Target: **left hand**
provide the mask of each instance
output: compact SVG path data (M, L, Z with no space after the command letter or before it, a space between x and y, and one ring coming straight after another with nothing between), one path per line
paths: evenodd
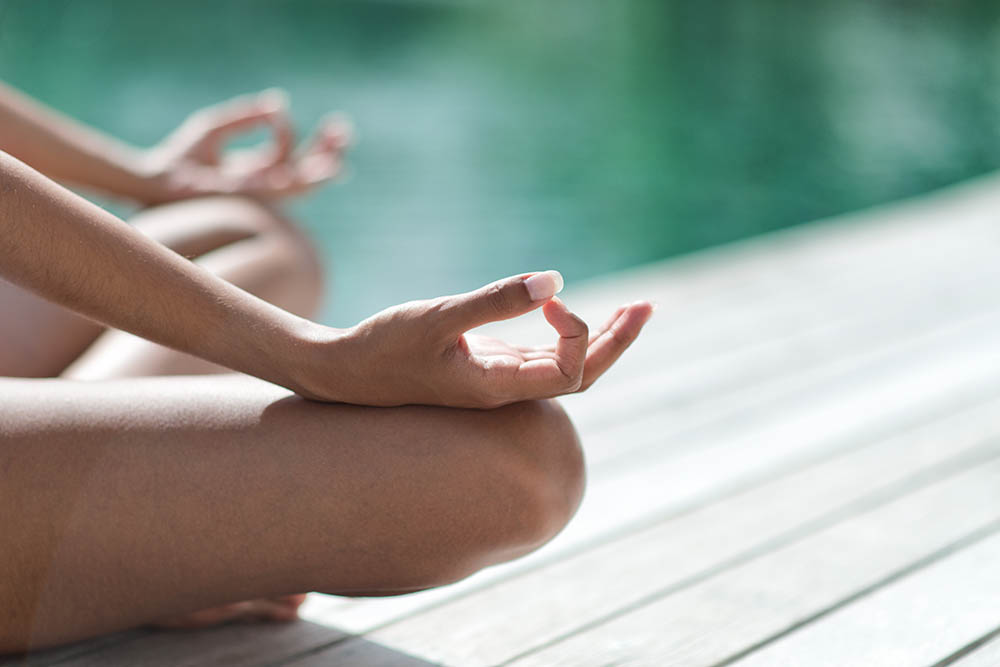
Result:
M173 132L144 155L141 169L145 185L142 199L149 204L214 194L237 194L264 200L274 200L302 194L334 178L340 171L344 153L351 140L351 127L344 118L329 117L323 122L313 138L300 150L294 151L294 136L288 112L286 95L280 90L270 90L254 95L243 96L194 112ZM269 127L274 139L269 144L247 149L225 151L225 145L233 136L262 126Z

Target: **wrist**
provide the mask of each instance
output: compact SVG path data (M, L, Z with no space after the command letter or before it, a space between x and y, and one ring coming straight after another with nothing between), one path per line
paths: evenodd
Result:
M281 384L303 397L315 400L330 402L342 402L346 395L344 384L347 357L345 350L351 330L328 327L304 319L291 327L285 337L282 352Z
M129 192L123 193L141 203L150 205L167 202L178 198L171 195L169 183L162 153L156 147L143 149L132 148L124 154L123 160L130 175L130 185Z

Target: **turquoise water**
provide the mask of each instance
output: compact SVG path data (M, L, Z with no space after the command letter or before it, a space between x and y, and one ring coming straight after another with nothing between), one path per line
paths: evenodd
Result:
M723 1L592 0L469 2L185 2L0 0L0 77L71 114L140 144L152 144L195 108L237 94L279 84L291 92L296 120L305 130L329 107L349 111L361 132L347 181L295 204L295 210L321 242L334 274L324 320L344 325L394 302L466 289L510 273L552 267L574 280L917 193L988 171L1000 162L1000 7L994 2L729 0Z

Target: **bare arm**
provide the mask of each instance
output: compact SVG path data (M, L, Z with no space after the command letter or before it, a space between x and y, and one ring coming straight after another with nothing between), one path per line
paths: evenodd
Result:
M103 323L226 366L295 389L293 358L310 323L244 292L167 249L95 205L65 189L10 156L0 153L0 275L45 297Z
M338 330L304 320L256 298L168 250L110 214L65 189L10 156L0 153L0 276L96 320L168 346L284 386L312 399L370 405L428 404L461 407L492 407L523 400L549 397L585 389L613 363L637 335L653 310L647 301L621 307L598 334L588 337L588 327L554 296L563 286L558 272L528 273L497 281L472 292L409 303L387 309L349 329ZM560 337L552 347L518 347L465 332L489 322L518 316L539 308Z
M75 184L89 186L104 192L116 194L140 201L145 199L147 186L143 177L142 153L137 149L75 121L38 103L10 87L0 83L0 148L53 178Z

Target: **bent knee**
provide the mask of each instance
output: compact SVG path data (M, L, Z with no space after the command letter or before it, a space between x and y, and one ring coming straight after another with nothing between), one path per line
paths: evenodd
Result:
M186 200L149 208L135 215L130 221L140 230L183 256L193 259L237 242L258 238L275 239L288 249L289 264L300 275L318 289L323 286L323 265L313 243L301 228L275 207L247 197L232 195L217 195Z
M317 291L321 289L324 283L324 269L322 260L313 241L301 226L276 207L250 198L236 196L216 197L221 207L228 210L230 217L246 221L256 236L274 239L287 246L291 260L289 268L294 270Z
M212 196L173 203L144 211L133 219L136 227L181 255L194 260L251 292L285 309L306 317L314 317L323 297L326 281L325 271L316 247L303 229L274 207L249 198L238 196ZM252 275L241 267L249 260L253 260Z
M584 459L575 427L556 401L530 401L486 411L466 410L453 412L401 407L399 414L418 413L436 421L447 414L447 431L439 433L419 458L410 460L412 468L394 479L394 488L405 501L389 500L391 522L384 532L391 537L376 549L382 561L376 573L350 593L344 586L328 586L325 591L343 595L391 595L453 583L489 566L512 560L539 548L558 534L574 515L581 500L585 484Z
M562 407L554 400L524 402L507 406L498 410L505 423L500 455L505 458L512 477L511 521L502 528L507 532L500 555L502 560L514 558L536 549L557 535L574 515L582 499L585 485L584 458L576 430Z

